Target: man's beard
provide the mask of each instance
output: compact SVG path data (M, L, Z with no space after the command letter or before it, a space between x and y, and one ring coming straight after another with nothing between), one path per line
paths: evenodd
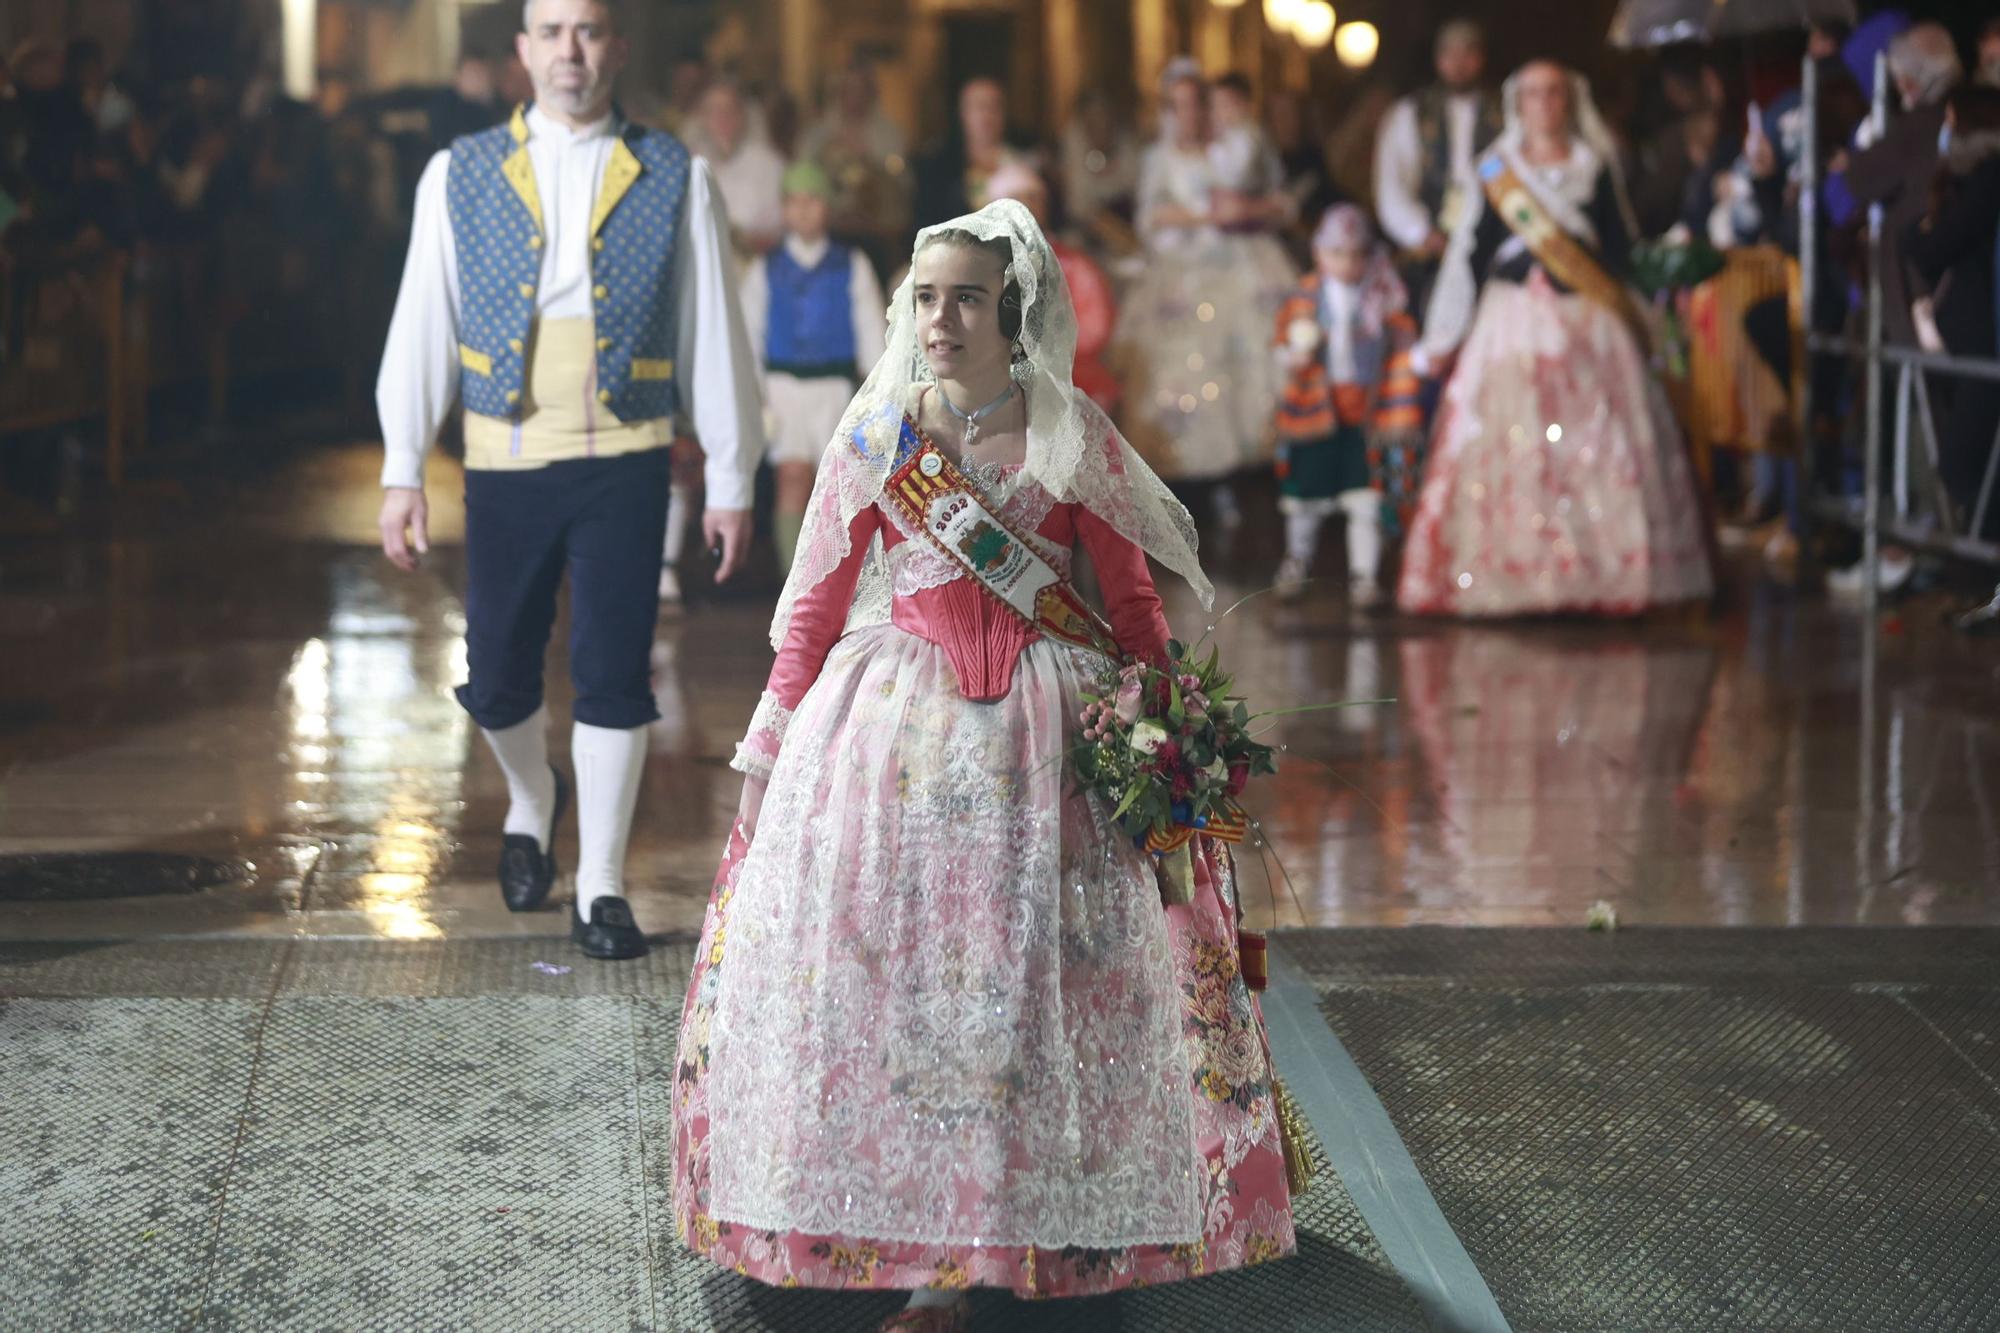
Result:
M588 70L578 66L560 66L551 71L550 87L542 95L545 100L572 114L588 111L600 100L603 86L602 80L592 76ZM580 77L580 81L568 86L558 86L554 76L574 72Z

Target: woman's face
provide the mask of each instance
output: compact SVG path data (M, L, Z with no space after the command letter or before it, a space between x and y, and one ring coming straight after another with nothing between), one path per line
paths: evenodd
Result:
M1182 79L1172 85L1168 93L1168 104L1174 115L1177 129L1183 142L1199 142L1207 137L1207 106L1202 83L1192 79Z
M996 372L1005 373L1011 359L1011 342L1000 329L1000 302L1005 283L1004 267L996 257L976 247L948 242L931 244L916 256L912 273L917 330L927 363L939 379L966 382L992 378Z
M1561 68L1552 64L1538 63L1525 67L1518 77L1517 88L1520 120L1525 131L1541 136L1553 136L1567 131L1570 110L1568 80Z
M962 131L967 144L976 148L984 148L999 144L1005 132L1005 96L999 84L992 79L980 78L968 83L961 92L959 106Z

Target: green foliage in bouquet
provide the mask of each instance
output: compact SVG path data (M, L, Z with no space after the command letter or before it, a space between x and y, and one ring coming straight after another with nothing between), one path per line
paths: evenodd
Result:
M1726 261L1721 253L1700 239L1677 244L1658 241L1637 243L1632 250L1633 281L1659 310L1662 328L1661 359L1668 377L1683 381L1689 373L1689 340L1673 299L1679 293L1695 287L1721 271Z
M1705 241L1697 239L1683 244L1669 244L1662 241L1642 242L1632 246L1631 257L1634 284L1650 298L1692 288L1712 277L1724 267L1724 256Z

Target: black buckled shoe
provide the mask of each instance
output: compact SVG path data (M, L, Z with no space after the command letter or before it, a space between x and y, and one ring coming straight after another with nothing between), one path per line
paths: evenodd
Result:
M555 785L555 798L546 843L524 834L504 834L498 877L505 904L514 912L536 911L542 907L557 877L557 864L554 844L555 836L569 799L569 786L561 772L552 768Z
M649 948L646 938L637 926L629 904L622 896L604 895L592 901L590 919L587 924L577 913L572 912L572 938L585 956L593 959L614 961L637 958L647 953Z

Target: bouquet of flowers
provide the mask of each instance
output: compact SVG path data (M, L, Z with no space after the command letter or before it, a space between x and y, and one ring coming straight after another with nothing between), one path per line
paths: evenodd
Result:
M1665 240L1638 243L1632 247L1631 258L1634 284L1650 298L1693 288L1722 270L1724 257L1705 241L1691 238L1681 244Z
M1633 245L1631 256L1633 283L1648 297L1658 311L1661 325L1661 346L1668 375L1680 380L1688 375L1689 339L1680 307L1685 294L1717 274L1724 266L1724 257L1704 240L1692 238L1685 241L1660 240Z
M1080 732L1068 755L1079 781L1111 805L1115 822L1140 845L1162 858L1170 899L1184 903L1192 899L1191 841L1197 834L1240 842L1248 822L1237 800L1252 777L1276 773L1275 751L1251 738L1250 725L1258 716L1232 692L1232 678L1221 669L1218 649L1197 660L1179 641L1171 641L1164 661L1131 661L1107 676L1098 693L1086 694Z
M1259 719L1348 705L1314 704L1255 712L1233 691L1233 678L1221 669L1219 651L1211 647L1204 659L1178 641L1169 641L1165 661L1129 661L1108 672L1096 693L1085 693L1080 732L1066 756L1082 784L1108 802L1121 829L1160 860L1163 895L1169 903L1190 903L1194 895L1191 844L1197 836L1240 842L1250 821L1238 801L1251 778L1277 772L1275 750L1253 739L1250 727ZM1304 1194L1313 1176L1305 1117L1273 1071L1272 1082L1288 1184L1295 1195ZM1238 966L1248 988L1260 992L1268 982L1265 936L1238 923Z

